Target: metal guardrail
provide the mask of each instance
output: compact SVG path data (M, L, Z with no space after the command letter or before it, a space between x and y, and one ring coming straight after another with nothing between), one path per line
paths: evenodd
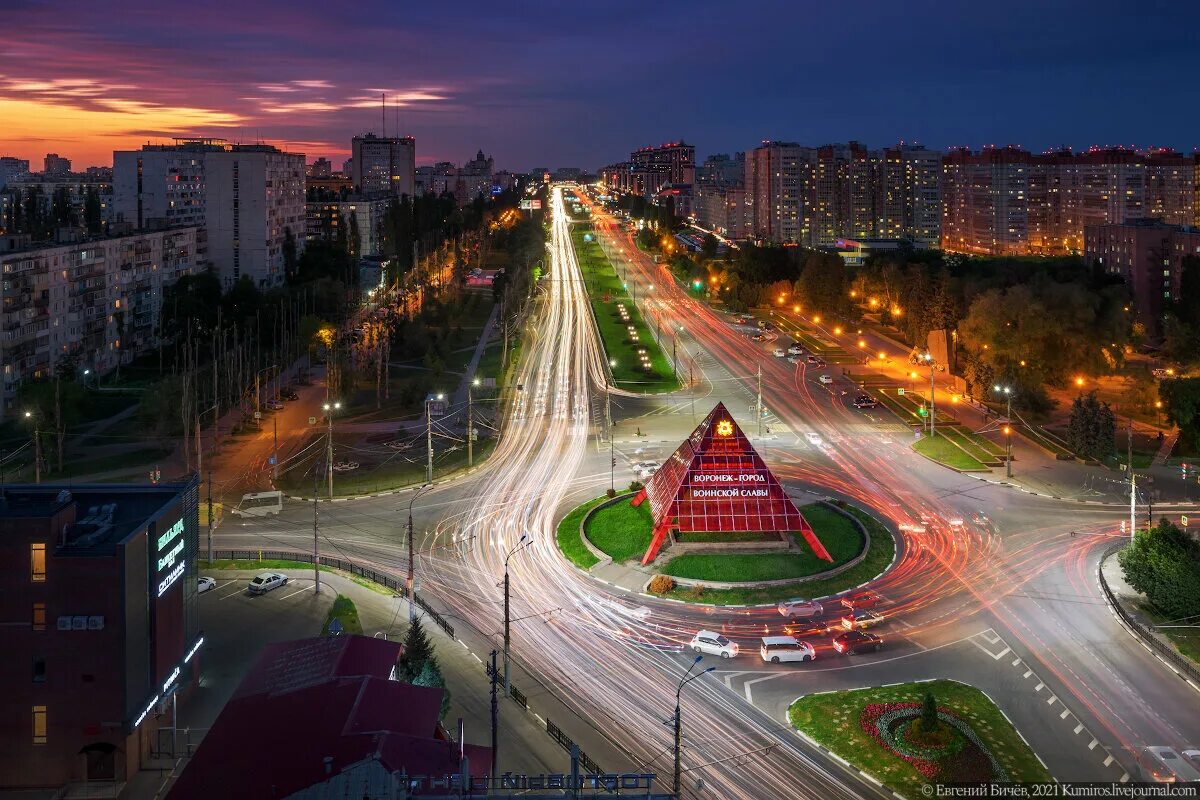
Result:
M563 749L569 752L577 745L560 729L559 729L550 719L546 719L546 731ZM579 763L589 774L602 774L603 772L595 762L580 748L579 751Z
M526 696L510 683L509 688L510 698L519 704L523 709L528 710L528 700ZM489 679L492 675L492 668L490 662L485 662L485 673Z
M328 566L371 581L392 590L402 597L407 597L406 579L399 578L389 573L370 568L348 559L321 556L320 565ZM213 550L213 560L227 559L235 561L247 561L282 560L313 564L313 554L296 551L272 550ZM431 607L427 601L418 594L414 593L413 602L425 611L429 618L449 636L454 637L454 627L440 614Z
M1112 592L1103 574L1103 562L1128 544L1124 541L1111 543L1102 555L1098 569L1100 585L1110 605L1120 617L1141 640L1165 661L1200 686L1200 667L1178 652L1170 641L1156 630L1129 615Z

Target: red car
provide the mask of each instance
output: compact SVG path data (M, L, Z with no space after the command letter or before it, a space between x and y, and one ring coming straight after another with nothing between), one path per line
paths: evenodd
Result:
M855 595L851 595L841 598L841 605L848 609L853 609L872 608L879 605L882 601L878 595L872 592L862 592Z
M880 636L856 630L852 630L833 638L832 643L835 650L839 653L848 655L879 651L883 642Z
M787 635L796 636L803 636L822 635L829 632L830 627L828 622L817 620L812 620L808 621L795 621L783 626Z

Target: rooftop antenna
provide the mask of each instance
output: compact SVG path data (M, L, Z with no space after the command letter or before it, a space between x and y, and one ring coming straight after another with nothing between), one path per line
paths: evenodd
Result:
M381 92L381 108L382 136L386 139L386 94Z

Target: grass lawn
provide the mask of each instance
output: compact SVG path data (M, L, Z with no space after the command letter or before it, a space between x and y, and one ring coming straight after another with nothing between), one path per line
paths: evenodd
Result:
M424 483L426 475L423 445L417 457L409 455L410 460L398 456L378 465L364 465L353 471L334 474L334 497L340 497L364 495ZM433 474L435 481L467 467L467 451L465 445L459 443L457 450L437 452L436 443ZM307 469L300 467L281 474L277 484L281 490L292 492L311 499L313 487L312 463L308 463ZM482 433L474 448L474 460L476 467L489 456L495 445L495 438L482 438ZM335 463L342 458L345 444L338 442L334 459ZM320 497L326 497L327 484L323 475L320 482ZM323 451L319 460L323 464ZM355 456L352 451L346 458Z
M674 577L718 581L764 581L803 577L837 567L856 557L861 551L863 544L861 535L850 520L819 504L809 504L800 509L834 560L830 563L819 559L808 550L799 534L795 536L801 544L801 551L752 553L689 553L672 558L661 568L661 572Z
M585 529L588 538L591 543L618 563L643 556L651 541L653 528L653 521L648 502L633 508L627 500L597 511L589 520Z
M1194 627L1187 628L1159 628L1159 633L1169 638L1179 652L1200 666L1200 628ZM1148 603L1139 603L1138 608L1150 622L1157 626L1161 625L1180 624L1172 621L1158 612Z
M592 508L604 501L607 497L600 497L582 504L571 511L559 524L557 530L557 543L560 550L567 559L582 569L588 570L600 562L583 543L580 536L579 527L584 515Z
M1008 780L1016 782L1050 782L1052 777L1033 752L996 706L979 690L956 681L938 680L933 682L897 684L892 686L809 695L796 700L789 709L789 720L793 726L901 794L914 798L922 797L922 787L930 782L913 765L886 749L861 727L860 719L863 708L872 703L908 702L920 703L927 692L933 694L939 706L953 712L967 723L1008 774Z
M590 300L607 356L616 361L612 376L620 388L647 393L669 392L681 387L673 371L669 355L663 352L614 268L596 240L585 242L583 236L591 231L588 225L574 225L570 231ZM643 348L650 361L650 371L642 369L637 349ZM630 320L627 324L619 314L618 303L623 303ZM628 326L633 326L637 340L629 333Z
M296 570L312 571L312 563L277 559L249 560L214 559L211 563L204 559L197 559L198 569L205 570ZM319 571L344 576L359 585L383 595L393 596L393 591L387 587L373 582L363 577L347 573L322 563Z
M43 480L55 480L142 466L152 467L155 462L167 458L174 450L174 446L159 446L138 449L110 455L79 459L68 455L64 460L64 468L62 472L43 472ZM56 458L51 449L43 454L49 464L56 465Z
M335 618L341 623L344 635L357 634L362 634L362 628L355 605L351 599L339 593L328 613L321 631L322 637L331 635L329 629L331 623Z
M948 426L938 428L938 435L943 436L961 448L974 458L984 464L999 463L1002 459L980 443L988 441L961 428Z
M676 588L664 596L685 601L717 605L743 605L766 604L793 597L821 597L835 594L876 578L891 564L895 551L895 541L888 529L870 515L852 506L841 506L861 521L867 530L870 540L870 547L863 561L839 575L825 579L760 588L741 588L728 590Z
M965 452L939 433L936 437L924 436L913 444L912 448L917 452L944 465L963 471L986 471L987 467L982 463Z

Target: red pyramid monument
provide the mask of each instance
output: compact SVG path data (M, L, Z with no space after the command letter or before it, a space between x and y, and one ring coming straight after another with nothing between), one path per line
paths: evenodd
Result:
M684 532L799 532L817 557L827 561L833 560L813 531L722 403L718 404L666 461L632 500L635 506L649 498L655 528L652 541L642 560L645 565L655 559L671 528Z

